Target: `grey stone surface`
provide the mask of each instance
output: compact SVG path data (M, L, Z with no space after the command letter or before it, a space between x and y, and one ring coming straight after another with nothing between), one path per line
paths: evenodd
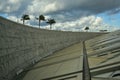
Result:
M37 62L44 57L49 55L53 53L54 52L69 46L75 43L95 37L104 34L102 33L83 32L69 32L57 31L41 29L35 28L28 26L13 22L5 19L1 17L0 18L0 80L11 80L15 75L16 77L17 72L18 72L25 69L29 66L35 62Z
M52 55L45 58L33 66L34 67L29 68L29 70L21 80L83 80L82 72L83 68L83 57L86 57L82 55L84 54L84 53L88 54L88 60L90 69L90 73L92 78L91 80L120 80L119 76L120 68L120 35L120 30L118 31L112 32L108 34L96 37L92 39L88 40L85 41L85 45L83 47L83 43L81 42L73 45L69 47L68 47L56 52ZM114 74L118 74L118 75L113 77ZM86 48L86 53L84 50L84 48ZM21 77L17 78L20 79ZM85 76L88 77L88 75Z

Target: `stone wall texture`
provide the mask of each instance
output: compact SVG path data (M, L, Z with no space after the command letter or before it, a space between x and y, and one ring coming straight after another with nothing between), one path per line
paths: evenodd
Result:
M34 64L43 58L54 53L54 52L69 46L73 44L81 41L90 39L94 37L102 35L103 33L85 32L71 32L59 31L40 29L31 27L7 20L1 17L0 18L0 80L12 80L12 78L24 70L29 66Z

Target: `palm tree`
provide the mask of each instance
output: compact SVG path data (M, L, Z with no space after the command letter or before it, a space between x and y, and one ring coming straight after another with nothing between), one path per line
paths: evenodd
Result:
M57 22L53 19L48 19L48 21L46 23L50 24L50 29L52 29L52 24L55 24Z
M29 15L25 14L23 15L21 20L23 20L23 25L25 22L25 20L30 20L30 19Z
M40 29L40 24L41 20L45 21L45 17L42 15L40 15L39 18L35 18L38 20L39 20L39 27Z
M85 27L85 30L88 31L89 29L89 27Z

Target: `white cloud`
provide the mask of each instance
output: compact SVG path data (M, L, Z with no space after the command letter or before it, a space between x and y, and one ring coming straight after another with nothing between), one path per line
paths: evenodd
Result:
M13 16L9 16L8 19L9 19L16 22L18 20L17 17Z
M98 26L103 22L102 18L98 17L97 17L93 24L94 26Z
M109 25L104 23L102 18L101 17L97 17L92 15L93 16L88 16L80 18L76 19L78 20L73 21L59 22L56 23L52 25L52 29L55 30L70 31L86 31L84 29L85 27L89 27L91 29L88 31L93 31L106 30L110 31L114 30L116 30L119 28L113 27L112 30L111 29L112 26ZM26 23L26 25L30 25L38 28L38 22L35 18L34 15L29 15L31 19L30 21L26 21L25 25ZM16 22L18 22L22 24L22 21L19 20L21 19L14 16L9 16L8 18ZM50 29L50 25L46 23L46 25L41 26L41 28ZM31 22L35 23L37 23L33 25L29 23L33 23ZM49 19L49 16L45 16L48 17Z
M117 11L118 13L120 5L120 0L107 0L103 1L99 0L31 0L33 1L25 0L0 0L0 12L6 12L10 13L16 11L18 11L19 13L20 9L24 9L20 11L26 12L30 11L28 12L32 14L35 13L33 14L39 13L37 14L41 14L45 13L44 14L48 13L48 14L52 12L59 12L69 10L76 10L87 11L91 13L100 13L106 11L113 10L113 13L115 10L115 12Z
M57 10L56 3L55 2L50 4L49 4L46 6L45 7L43 11L45 13L52 12Z
M12 12L16 11L20 8L18 7L21 7L21 1L19 0L1 0L3 1L0 0L0 11L9 13Z
M54 12L59 12L67 10L76 10L74 9L85 11L89 11L91 13L98 13L106 11L113 9L119 8L120 6L120 0L115 0L117 1L113 0L107 0L103 1L99 0L36 0L32 1L32 4L28 6L28 11L31 11L31 13L35 13L36 12L40 14L41 12L42 14L45 13L43 14Z
M53 25L52 29L55 30L71 31L86 31L84 30L86 26L90 28L89 32L90 31L93 31L106 30L110 31L119 29L117 28L104 23L102 18L101 17L97 17L92 15L93 16L89 16L81 18L80 18L74 21L72 21L61 23L57 23ZM49 28L49 26L47 26L45 27ZM113 27L113 29L110 28Z
M71 30L76 30L85 29L82 27L88 26L92 29L96 28L98 26L104 25L103 19L100 17L90 16L91 14L94 15L108 11L111 11L111 9L113 13L119 12L120 8L119 10L120 4L120 0L103 0L105 1L99 0L31 0L33 1L27 0L0 0L0 12L3 13L9 13L9 14L8 18L12 20L16 21L17 17L16 16L20 17L19 18L24 14L29 14L31 18L31 20L30 21L26 21L26 23L29 23L31 25L37 25L38 23L35 19L35 18L33 17L38 16L41 14L45 15L47 19L51 17L52 18L53 18L58 22L53 26L55 26L54 29ZM19 22L21 22L20 20Z

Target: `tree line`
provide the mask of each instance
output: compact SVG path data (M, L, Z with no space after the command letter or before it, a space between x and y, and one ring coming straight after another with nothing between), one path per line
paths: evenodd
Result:
M52 24L55 24L57 22L53 19L50 19L46 20L44 15L39 15L39 17L35 17L35 19L39 21L39 29L40 27L41 21L46 21L46 24L47 22L50 26L50 29L52 29ZM23 24L25 24L25 20L30 20L30 19L29 15L25 14L21 17L21 19L23 22Z

